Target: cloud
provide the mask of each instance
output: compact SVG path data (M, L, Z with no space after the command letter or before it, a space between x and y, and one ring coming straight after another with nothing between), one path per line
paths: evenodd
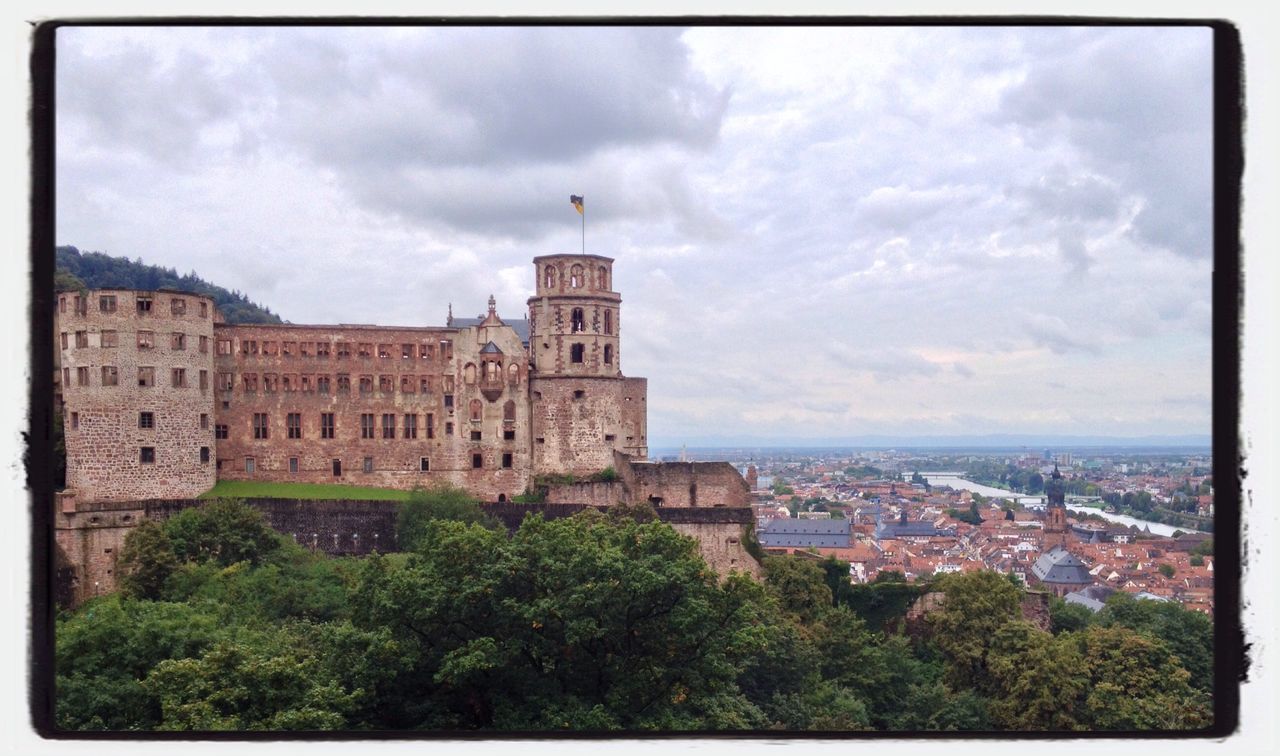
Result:
M1023 319L1023 326L1026 332L1038 346L1046 347L1056 354L1066 354L1074 352L1097 352L1098 348L1077 331L1069 326L1061 317L1040 313L1031 313Z

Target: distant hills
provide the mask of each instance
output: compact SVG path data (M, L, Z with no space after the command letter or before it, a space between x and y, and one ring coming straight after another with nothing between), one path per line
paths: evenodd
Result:
M255 303L239 291L231 291L203 280L193 272L181 275L174 269L145 264L139 259L134 261L97 252L82 252L73 246L61 246L56 249L55 291L70 291L101 288L122 288L148 291L166 288L183 290L211 297L227 323L283 323L282 319L268 308Z
M1024 449L1038 452L1047 448L1055 452L1086 448L1144 448L1210 449L1213 438L1208 434L1121 436L1011 434L921 436L880 434L825 439L765 438L688 438L684 442L689 450L724 449L870 449L922 449L1019 451ZM662 444L650 443L650 450L678 451L680 447L665 439Z

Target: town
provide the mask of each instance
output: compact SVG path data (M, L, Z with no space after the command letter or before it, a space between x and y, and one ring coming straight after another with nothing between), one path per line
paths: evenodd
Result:
M1212 482L1209 451L1088 450L1084 453L890 450L716 450L681 451L680 457L729 459L751 485L758 540L767 553L812 553L849 562L852 583L869 583L896 574L909 581L946 573L991 570L1012 574L1032 588L1053 588L1068 601L1097 611L1110 593L1122 591L1144 599L1179 602L1186 608L1209 614L1213 613ZM1069 525L1065 548L1084 568L1063 580L1061 568L1050 574L1046 538L1044 485L1057 468L1063 476ZM1026 487L1022 492L996 490L1000 475ZM996 487L973 482L985 474Z

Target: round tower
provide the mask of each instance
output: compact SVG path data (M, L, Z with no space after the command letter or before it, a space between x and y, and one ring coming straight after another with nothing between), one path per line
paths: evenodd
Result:
M214 304L210 298L192 293L169 291L94 290L59 294L56 321L67 468L67 487L83 502L195 497L215 485L212 367Z
M612 259L595 255L565 254L535 257L533 261L536 269L536 294L529 299L530 352L537 371L544 376L615 377L620 375L619 333L621 295L612 290Z

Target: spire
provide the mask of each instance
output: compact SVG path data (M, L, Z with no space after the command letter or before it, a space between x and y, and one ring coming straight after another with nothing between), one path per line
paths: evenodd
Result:
M488 301L488 314L491 316L495 315L496 307L496 301L494 295L490 294Z
M448 327L452 327L453 323L453 319L452 306L451 301L448 305L448 311L446 325Z

